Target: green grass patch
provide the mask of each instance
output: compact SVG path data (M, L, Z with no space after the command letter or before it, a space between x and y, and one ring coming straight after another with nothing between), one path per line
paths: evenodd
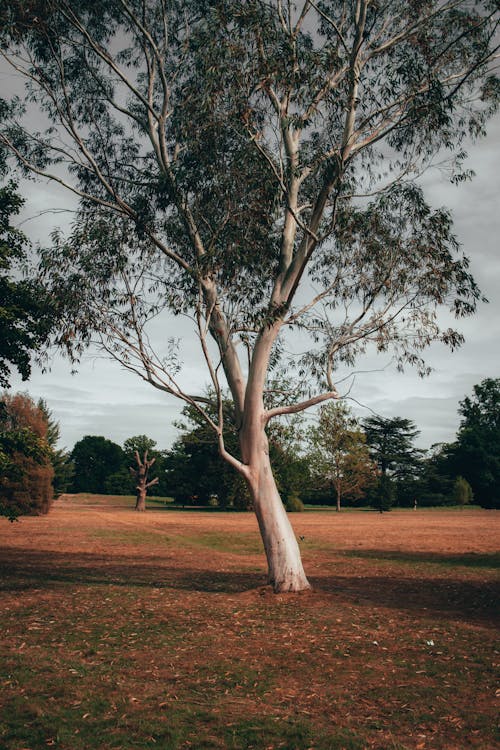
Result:
M243 555L250 554L261 554L263 551L263 545L258 533L248 533L240 532L233 534L214 532L201 532L196 535L192 535L182 536L182 542L196 548L200 548L212 550L223 553L227 553Z

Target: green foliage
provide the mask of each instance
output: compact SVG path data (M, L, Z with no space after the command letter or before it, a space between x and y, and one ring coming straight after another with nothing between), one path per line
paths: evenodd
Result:
M177 425L183 432L165 458L166 483L165 492L174 496L177 501L190 504L208 504L211 495L217 495L219 506L245 510L252 507L252 499L244 481L221 457L214 439L213 432L199 412L193 406L186 406L183 411L184 421ZM301 488L307 478L307 464L298 452L297 423L293 421L289 424L271 424L268 429L269 452L277 485L284 496ZM224 440L226 449L234 455L239 455L239 441L232 408L229 399L224 404Z
M287 496L285 505L287 512L304 512L305 508L303 503L299 496L295 493L291 493L291 494Z
M10 218L18 214L24 202L17 193L15 183L11 182L0 188L0 386L8 388L11 369L13 365L25 380L30 376L30 360L32 352L38 350L47 340L51 329L55 323L55 309L51 298L44 290L36 276L23 276L26 266L27 256L26 249L28 242L24 235L12 226Z
M74 466L69 453L64 449L59 449L56 447L60 436L60 430L59 423L55 421L49 408L44 399L39 399L38 403L38 407L44 415L47 423L47 440L50 450L50 458L54 473L53 481L54 495L56 498L69 490L73 479L74 471Z
M17 394L13 396L4 393L0 405L0 516L6 516L11 521L22 515L36 515L48 513L53 497L52 481L54 472L51 463L51 449L47 440L48 426L44 412L25 394Z
M439 330L434 306L447 304L458 316L472 312L480 295L454 239L447 210L432 210L411 178L441 149L454 153L455 181L465 177L463 140L481 135L498 102L498 81L491 67L495 20L485 3L458 2L429 14L429 3L368 4L366 17L332 3L305 6L301 24L292 3L280 10L263 0L246 3L208 2L75 4L70 14L63 0L43 6L4 2L2 45L14 59L29 60L27 102L44 110L51 126L31 139L21 100L1 103L5 122L0 139L24 171L47 172L62 159L70 161L71 184L83 197L71 238L54 235L54 245L43 254L42 265L57 298L68 304L57 341L76 355L96 331L122 359L131 324L139 329L163 306L177 313L196 310L201 292L210 310L207 280L213 281L232 337L242 334L248 343L273 319L282 319L294 301L292 291L270 298L277 276L300 279L305 267L304 248L315 237L306 255L325 310L340 312L359 303L364 315L326 320L312 312L288 322L312 326L319 344L302 359L303 368L322 377L325 364L354 361L369 343L381 351L393 347L399 365L408 362L425 371L420 351L435 338L455 347L461 340L456 330ZM281 247L283 222L290 220L290 197L297 186L301 222L289 254ZM363 207L348 196L369 191L377 196ZM298 154L289 154L291 137L296 139ZM141 353L150 355L147 336ZM155 368L149 367L146 379L154 379ZM398 327L396 309L405 321Z
M456 442L450 446L448 462L450 473L463 476L471 485L476 502L487 508L500 508L500 379L487 378L474 387L473 397L467 397L461 402L459 411L462 418Z
M186 504L197 504L208 505L210 497L215 494L218 498L218 504L222 507L234 507L245 510L250 504L250 499L240 478L233 469L221 459L214 438L212 430L194 407L186 406L183 411L184 421L177 425L182 432L167 455L165 461L167 494L173 495L177 501ZM224 435L226 447L233 453L238 453L238 439L230 412L226 414Z
M104 481L104 493L111 495L129 495L135 493L135 483L131 474L130 470L124 466L118 470L108 475L107 475Z
M71 459L74 465L74 474L72 482L72 492L79 492L106 493L106 481L109 476L121 470L124 464L124 453L120 446L101 436L86 436L75 444L71 454Z
M373 487L370 488L368 495L369 504L380 512L389 511L394 504L396 495L396 488L394 483L391 478L387 475L382 474L377 480Z
M125 455L126 461L135 466L135 452L137 451L141 457L147 451L150 458L157 456L158 452L156 449L156 441L143 434L131 437L125 440L123 446L123 450Z
M462 476L458 476L455 481L453 488L453 500L455 504L463 506L472 502L473 498L473 494L472 489L469 483Z
M320 408L318 424L310 428L308 435L309 450L308 455L312 484L315 489L329 489L332 494L332 502L336 502L338 511L344 498L348 497L355 500L363 497L367 488L375 481L375 467L370 456L364 433L344 402L332 402Z
M386 418L379 416L373 416L362 421L371 456L377 466L380 476L370 493L370 503L379 509L388 510L395 502L399 505L408 506L413 504L417 488L416 483L421 471L422 450L415 448L414 441L419 436L419 431L411 420L400 417Z
M389 418L374 416L364 420L363 425L372 457L376 462L380 472L384 475L389 474L396 479L415 475L418 469L420 457L422 452L414 447L414 440L420 434L414 423L410 420L399 417Z

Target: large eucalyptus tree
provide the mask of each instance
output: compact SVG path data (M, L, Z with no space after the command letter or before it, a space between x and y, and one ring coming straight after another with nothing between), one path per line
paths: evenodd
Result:
M351 365L368 346L393 351L398 364L410 363L425 371L420 351L437 338L452 347L460 342L459 332L440 329L435 310L443 304L459 316L473 312L480 294L455 241L448 211L430 208L415 180L439 152L448 151L454 180L463 179L464 139L482 135L485 121L494 110L499 87L492 73L498 3L469 0L300 0L103 0L36 0L25 2L8 0L3 5L2 55L26 84L25 94L2 104L0 141L25 173L58 182L79 197L79 214L68 237L54 233L53 245L41 258L48 285L64 303L65 321L58 340L75 356L95 338L103 349L150 384L193 405L212 427L222 455L248 482L266 551L270 581L278 592L308 588L296 540L281 503L269 462L266 429L268 421L338 396L335 380L340 363ZM153 350L148 332L151 319L164 309L190 316L217 400L217 419L203 397L188 392L169 323L159 349ZM294 330L309 336L308 352L294 363L309 389L268 405L269 375L286 356ZM228 385L240 435L240 455L231 455L224 446L221 390Z

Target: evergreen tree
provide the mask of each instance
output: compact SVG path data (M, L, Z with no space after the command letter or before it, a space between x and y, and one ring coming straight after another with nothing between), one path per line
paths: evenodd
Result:
M412 497L416 487L415 481L418 476L421 463L422 451L416 448L413 443L419 433L414 423L410 420L399 417L391 418L386 418L379 416L373 416L364 420L363 424L370 453L378 468L381 487L372 489L374 493L373 502L379 508L383 505L386 511L396 499L403 504L411 505Z

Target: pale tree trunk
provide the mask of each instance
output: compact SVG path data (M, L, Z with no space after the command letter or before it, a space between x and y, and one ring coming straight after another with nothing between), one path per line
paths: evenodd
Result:
M341 511L341 493L340 488L341 487L337 486L336 491L336 511L339 512Z
M262 329L255 346L245 388L238 359L228 337L221 340L222 325L213 326L218 307L214 307L212 314L212 331L219 344L227 380L234 400L241 452L241 462L229 455L225 449L222 434L219 432L219 449L222 456L242 474L249 487L268 563L268 582L276 593L305 591L311 588L304 572L297 540L276 486L269 457L269 446L265 429L271 414L264 408L263 395L271 350L282 324L280 320ZM217 387L217 379L214 371L212 380Z
M249 471L246 477L250 490L268 563L268 583L273 586L274 592L297 592L306 590L311 588L304 572L297 540L276 486L269 458L267 437L263 427L256 427L242 433L240 440L243 457Z

